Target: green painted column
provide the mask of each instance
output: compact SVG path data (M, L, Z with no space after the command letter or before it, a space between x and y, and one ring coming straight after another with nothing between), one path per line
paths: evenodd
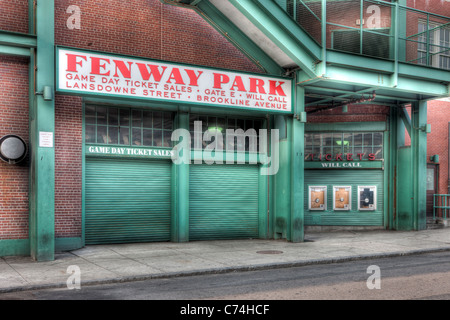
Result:
M292 126L292 146L291 191L291 242L304 242L304 177L304 134L305 126L304 122L307 120L302 117L302 114L305 115L305 96L304 88L296 85L295 92L295 99L294 114Z
M274 121L274 129L279 131L279 169L274 178L274 216L275 220L274 231L274 239L290 239L291 209L291 163L292 159L291 154L291 142L292 122L292 118L282 115L276 115Z
M427 134L426 130L427 122L427 101L420 101L412 104L411 113L411 128L412 134L411 139L413 166L413 191L414 207L413 226L414 230L422 230L426 229L426 181L427 159Z
M35 82L33 86L33 78L30 77L30 83L36 93L33 100L30 96L30 150L31 148L29 209L30 215L29 231L30 245L30 253L33 259L39 261L49 261L54 260L55 240L55 153L54 145L55 123L54 84L54 1L39 1L36 6L36 26L37 46L35 60Z
M173 162L173 174L172 178L174 182L172 191L173 196L172 203L173 203L172 218L171 238L173 242L185 242L189 241L189 165L188 161L184 161L177 164ZM183 129L189 131L189 113L180 111L177 115L175 121L177 129ZM184 141L189 147L189 141ZM190 152L187 148L184 152Z

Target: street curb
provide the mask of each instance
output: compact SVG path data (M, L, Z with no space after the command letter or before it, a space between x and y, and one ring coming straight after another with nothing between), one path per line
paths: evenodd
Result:
M244 272L264 270L298 267L314 265L318 265L349 262L352 261L360 261L374 259L396 257L450 251L450 246L448 247L443 247L427 249L421 249L406 251L386 253L370 254L354 256L347 256L331 258L315 259L305 261L289 262L284 262L267 264L243 266L220 268L198 270L177 272L149 275L147 274L143 275L127 276L122 277L82 281L81 286L92 286L104 284L111 284L132 282L156 279L165 279L189 276L224 274L236 272ZM0 288L0 294L7 293L50 289L67 288L67 284L65 283L54 283L30 285L19 286L7 288Z

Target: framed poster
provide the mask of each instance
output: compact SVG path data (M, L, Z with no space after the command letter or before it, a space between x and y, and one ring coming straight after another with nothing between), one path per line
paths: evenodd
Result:
M376 210L377 194L377 187L375 186L358 186L358 210L365 210L372 211Z
M342 210L346 211L351 210L351 187L349 186L333 186L333 210Z
M323 211L326 210L327 206L327 187L325 186L310 186L309 189L309 210L319 210Z

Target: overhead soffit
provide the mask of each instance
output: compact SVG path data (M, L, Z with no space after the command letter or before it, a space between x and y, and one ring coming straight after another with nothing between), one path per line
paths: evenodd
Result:
M296 67L296 63L276 45L243 14L227 0L209 0L216 8L234 24L268 55L279 65L284 68L289 68Z

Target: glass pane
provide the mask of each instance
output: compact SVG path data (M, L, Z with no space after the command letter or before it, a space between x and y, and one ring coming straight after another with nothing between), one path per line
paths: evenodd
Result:
M150 111L143 111L143 127L146 128L152 128L153 124L152 123L152 112Z
M380 160L383 159L383 148L381 147L374 147L373 150L374 155L375 153L375 158L376 160Z
M322 134L322 146L332 146L332 134L330 134L326 133L328 134Z
M160 147L162 147L162 130L154 130L153 133L153 146Z
M164 112L164 119L163 128L167 130L173 130L173 114L171 113L166 112L165 114Z
M228 127L226 128L231 129L235 129L236 125L236 119L228 119Z
M142 124L142 111L140 110L132 110L132 123L133 127L135 127L140 128Z
M364 135L364 146L372 146L373 144L373 138L372 133L367 133L365 134Z
M368 159L370 153L371 155L373 152L372 147L364 147L363 150L364 155L363 158L364 160Z
M313 145L316 147L321 145L321 135L319 134L313 134Z
M152 129L143 129L143 145L146 146L152 146L152 138L153 134L152 133Z
M236 122L236 128L239 128L244 130L245 128L245 121L243 120L237 119Z
M172 131L166 130L163 133L163 147L172 147L172 143L171 139Z
M120 109L120 126L124 126L128 127L129 126L130 110L128 109Z
M129 127L120 127L120 144L128 145L130 144L129 133Z
M351 133L344 133L343 136L343 148L344 146L343 152L346 153L352 153L353 139L353 134Z
M373 145L376 146L382 146L383 144L383 133L374 133L373 136Z
M201 122L202 130L202 132L205 132L207 130L208 124L207 117L203 116L200 116L198 120Z
M246 120L245 123L245 130L247 130L253 128L253 121L251 120Z
M310 134L305 134L305 146L312 146L312 135Z
M95 107L93 106L86 106L85 111L85 123L88 124L95 124L96 122L96 118Z
M143 145L142 144L141 133L141 129L132 129L132 145L137 146Z
M196 120L197 122L198 116L199 115L190 115L190 119L189 121L190 125L190 129L189 129L192 135L192 132L194 132L194 124Z
M160 112L154 112L153 115L153 128L158 129L162 129L162 113Z
M312 147L305 147L305 160L314 160L310 157L312 157Z
M362 146L362 134L360 133L355 133L354 136L354 144L355 148L356 146L358 147ZM356 151L355 152L356 154Z
M100 125L107 125L107 111L106 107L97 107L97 124Z
M119 140L119 131L118 127L108 127L108 129L109 139L108 144L118 144Z
M93 125L86 125L85 132L85 142L88 143L94 143L96 142L95 135L95 126Z
M337 133L333 134L333 150L334 154L342 153L343 148L342 135L343 134L335 134Z
M118 126L118 109L116 108L109 108L109 112L108 125L111 126Z
M107 138L107 127L105 126L98 126L97 129L97 143L106 144L107 144L108 139Z

